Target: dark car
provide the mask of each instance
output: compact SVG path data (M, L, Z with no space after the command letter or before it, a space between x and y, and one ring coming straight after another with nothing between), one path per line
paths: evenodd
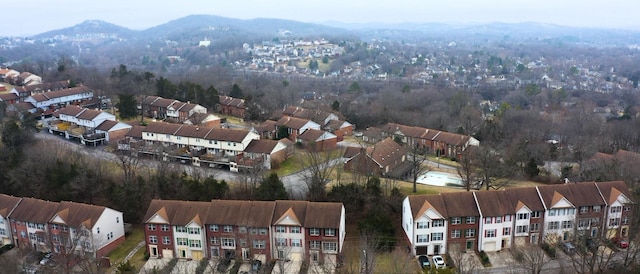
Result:
M418 257L418 261L422 269L429 269L431 268L431 264L428 257L424 255L422 255Z
M573 243L571 242L562 242L560 246L563 251L568 255L573 255L576 251L576 249Z

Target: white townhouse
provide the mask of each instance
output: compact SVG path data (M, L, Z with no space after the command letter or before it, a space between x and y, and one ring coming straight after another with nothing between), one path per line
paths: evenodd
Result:
M26 98L23 102L28 102L32 104L37 108L42 110L51 109L57 109L68 105L76 102L80 102L85 100L89 100L93 98L94 94L92 89L86 86L77 87L64 89L46 92L32 95Z
M514 246L528 244L526 243L536 244L540 243L541 235L544 223L543 221L544 207L535 188L514 188L507 191L511 203L510 205L515 211L515 218L513 232Z
M549 237L556 240L567 241L573 237L574 227L576 220L576 206L572 201L573 196L568 185L549 186L537 186L538 192L545 207L544 226L544 237Z
M510 206L510 202L508 194L504 191L475 191L474 195L480 216L478 240L479 239L478 245L480 250L489 251L499 251L504 248L510 248L512 244L512 237L514 222L514 210Z
M603 221L605 225L604 232L607 238L620 237L624 238L629 237L629 233L632 217L633 219L633 210L634 202L632 199L632 192L631 194L623 181L616 181L614 182L609 182L597 183L596 186L601 193L607 205L606 209L602 210L605 212L606 216Z
M21 200L21 198L3 194L0 194L0 246L2 246L13 243L13 239L11 226L8 217Z
M91 109L78 107L79 106L70 105L63 108L58 111L60 120L67 122L90 129L94 129L100 125L103 122L107 120L112 121L116 121L115 115L109 113Z
M297 261L302 261L305 254L305 230L302 222L293 209L298 209L297 207L293 206L287 208L285 212L280 216L275 215L274 217L279 218L274 220L272 227L273 236L271 245L273 248L273 254L276 254L277 258L281 259ZM284 209L282 204L276 204L275 211Z
M402 224L406 235L414 249L415 254L424 254L428 255L443 254L447 252L447 237L448 217L446 214L446 207L442 195L428 195L424 196L409 196L403 200Z

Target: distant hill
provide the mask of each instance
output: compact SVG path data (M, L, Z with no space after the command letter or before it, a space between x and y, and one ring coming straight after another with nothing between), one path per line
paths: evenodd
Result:
M61 35L72 37L77 35L98 34L115 35L119 37L126 38L131 38L136 31L110 23L104 21L98 20L88 20L79 24L66 28L54 30L36 35L32 38L46 38L53 37Z

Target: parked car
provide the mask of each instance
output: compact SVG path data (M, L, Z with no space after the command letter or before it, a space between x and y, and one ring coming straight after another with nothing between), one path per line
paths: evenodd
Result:
M576 251L575 245L571 242L563 242L562 244L561 242L560 248L568 255L573 255Z
M613 238L612 241L615 245L616 247L624 249L628 248L629 244L629 242L628 241L623 239L624 238L617 237L615 238Z
M46 265L51 259L52 255L49 251L48 253L45 253L43 257L40 261L39 264L42 265Z
M436 268L441 269L441 268L445 268L446 266L445 262L443 257L439 255L436 255L432 257L433 262Z
M257 272L261 269L262 265L262 261L258 260L254 260L252 263L252 271Z
M421 268L424 269L429 269L431 268L431 264L429 260L428 256L424 255L420 255L418 258L418 262L419 262Z

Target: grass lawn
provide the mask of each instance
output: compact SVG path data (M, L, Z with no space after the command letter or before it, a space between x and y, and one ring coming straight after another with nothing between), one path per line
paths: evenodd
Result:
M111 262L112 268L109 270L113 270L118 265L123 262L124 258L134 249L139 242L144 240L144 233L142 225L134 225L131 232L127 234L124 242L110 253L109 256ZM144 247L140 249L130 261L132 265L136 266L136 269L140 269L145 262L144 257L145 248Z

